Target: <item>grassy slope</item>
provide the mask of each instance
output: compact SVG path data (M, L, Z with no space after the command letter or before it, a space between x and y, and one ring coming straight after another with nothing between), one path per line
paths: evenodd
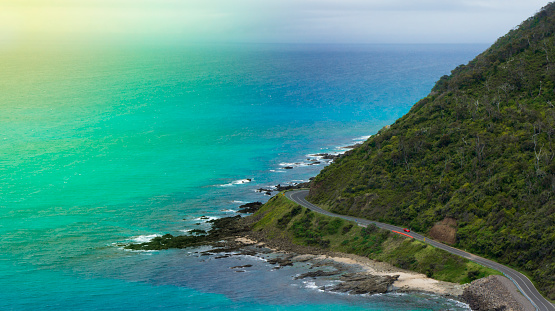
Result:
M313 182L309 199L338 213L360 216L404 226L409 226L420 232L427 232L435 222L451 216L458 221L457 246L517 268L531 276L540 290L551 299L555 299L555 140L555 4L551 3L536 15L524 22L467 65L457 67L450 76L441 77L429 96L416 103L409 113L321 172Z
M415 240L409 239L376 227L363 228L358 226L354 223L312 212L288 200L282 194L274 197L254 215L263 217L254 225L253 230L264 230L267 236L274 239L288 239L297 244L314 246L328 250L350 253L368 257L372 259L388 262L398 267L408 269L422 273L439 280L461 283L465 283L492 274L499 273Z

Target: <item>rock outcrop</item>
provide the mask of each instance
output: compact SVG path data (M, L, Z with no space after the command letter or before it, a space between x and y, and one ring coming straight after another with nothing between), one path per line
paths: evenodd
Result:
M500 278L504 278L505 277L495 275L473 281L464 291L462 297L470 306L472 310L483 311L487 310L506 311L524 311L528 310L512 296L516 293L511 293L507 287L505 286Z
M386 293L392 289L392 285L399 277L399 275L395 275L391 276L387 275L383 276L379 275L373 275L366 273L355 273L351 274L345 274L340 277L343 282L332 287L321 288L328 291L343 292L353 294L367 294Z

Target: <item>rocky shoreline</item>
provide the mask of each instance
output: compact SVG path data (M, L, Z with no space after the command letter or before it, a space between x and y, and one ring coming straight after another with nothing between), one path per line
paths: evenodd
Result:
M260 219L252 215L264 205L259 201L240 205L237 214L249 214L249 217L236 216L210 220L212 227L208 232L201 230L193 230L187 236L173 236L169 234L155 238L146 243L128 245L124 248L135 250L158 250L172 248L183 248L210 245L213 249L199 253L203 256L213 256L214 260L240 255L255 256L266 260L275 270L301 263L309 264L311 271L298 275L291 275L292 279L323 279L335 281L334 285L318 287L323 291L354 294L410 293L415 292L432 294L466 303L473 310L498 310L531 311L536 310L506 277L492 276L463 285L435 280L427 277L426 275L398 268L390 264L351 254L334 252L316 247L295 244L286 239L271 239L262 231L252 231L251 226ZM284 186L280 184L271 187L256 189L260 193L271 196L276 192L310 187L310 181L306 183L291 183ZM316 154L320 158L333 161L343 154ZM251 265L229 267L236 272L245 272ZM291 169L294 167L285 167L282 169ZM346 147L352 149L357 145Z
M464 286L446 282L442 282L430 279L424 275L397 268L386 263L373 261L365 258L348 254L324 251L306 246L292 245L286 249L276 249L276 243L267 243L254 240L252 235L244 234L214 244L214 249L202 252L201 256L211 256L215 259L227 258L233 256L247 255L254 256L264 259L275 269L279 269L301 263L309 265L308 272L291 276L292 279L324 279L338 283L333 285L320 286L319 289L323 291L353 294L359 295L364 294L402 293L421 292L433 294L460 301ZM237 272L244 272L245 265L238 267L229 267ZM405 285L410 277L412 285Z
M429 278L425 275L395 267L387 263L374 261L367 258L351 254L332 252L313 247L293 244L285 240L276 241L265 237L263 233L247 231L217 243L214 249L204 253L205 255L219 256L250 255L266 259L268 263L278 269L300 263L309 263L311 271L298 275L291 275L292 279L317 279L334 280L338 284L318 287L323 291L356 294L411 293L415 292L432 294L455 300L467 304L472 310L521 311L531 311L535 310L525 297L520 294L512 282L505 277L498 275L476 280L469 284L458 284L439 281Z
M172 248L183 248L210 245L213 249L200 253L201 256L211 256L215 259L220 259L238 255L247 255L259 257L266 260L275 270L300 263L310 264L310 270L306 274L292 275L292 279L297 278L327 279L337 281L337 285L319 288L324 291L357 294L373 294L393 292L426 292L456 299L461 295L464 288L456 284L437 281L426 277L425 275L397 268L387 263L374 261L367 258L349 254L335 252L312 246L297 245L286 239L271 239L262 231L254 231L250 230L252 224L259 220L254 216L246 217L236 216L209 221L214 225L206 234L181 236L173 236L168 234L145 243L127 245L126 249L139 250L158 250ZM241 205L241 210L252 212L262 205L258 202ZM244 271L245 267L231 267L237 272Z
M533 311L534 307L514 288L510 288L512 282L501 276L492 276L463 285L435 280L427 277L426 275L398 268L385 262L380 262L352 254L334 252L316 247L295 244L287 239L275 239L268 237L264 231L253 231L250 226L259 220L256 216L244 217L237 216L211 220L212 229L204 234L181 236L164 235L145 243L129 245L125 247L134 250L156 250L172 248L183 248L210 245L213 249L200 253L201 256L212 256L215 260L240 255L255 256L266 260L275 270L301 263L309 264L311 271L298 275L291 275L292 279L310 278L315 280L322 279L334 281L335 285L318 287L323 291L354 294L410 293L414 292L427 293L441 296L468 304L472 310L496 310ZM241 205L239 213L252 214L263 205L259 201ZM236 272L245 272L248 266L229 267Z

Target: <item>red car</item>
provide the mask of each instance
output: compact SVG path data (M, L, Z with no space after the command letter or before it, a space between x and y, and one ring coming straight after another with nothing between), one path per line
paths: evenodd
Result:
M410 229L404 228L403 231L408 232L410 232Z

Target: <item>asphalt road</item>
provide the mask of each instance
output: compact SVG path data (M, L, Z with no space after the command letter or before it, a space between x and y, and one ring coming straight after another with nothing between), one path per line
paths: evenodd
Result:
M309 192L308 190L297 190L284 193L286 197L304 207L325 215L336 217L355 222L363 226L373 224L380 228L392 231L397 231L429 244L435 247L442 249L451 253L468 259L479 264L496 270L501 272L513 282L521 292L534 306L536 310L547 311L555 311L555 306L544 298L536 289L532 283L527 277L513 269L492 261L455 248L449 246L425 237L415 232L404 232L403 228L383 223L372 221L366 219L343 215L336 214L325 210L309 202L305 199Z

